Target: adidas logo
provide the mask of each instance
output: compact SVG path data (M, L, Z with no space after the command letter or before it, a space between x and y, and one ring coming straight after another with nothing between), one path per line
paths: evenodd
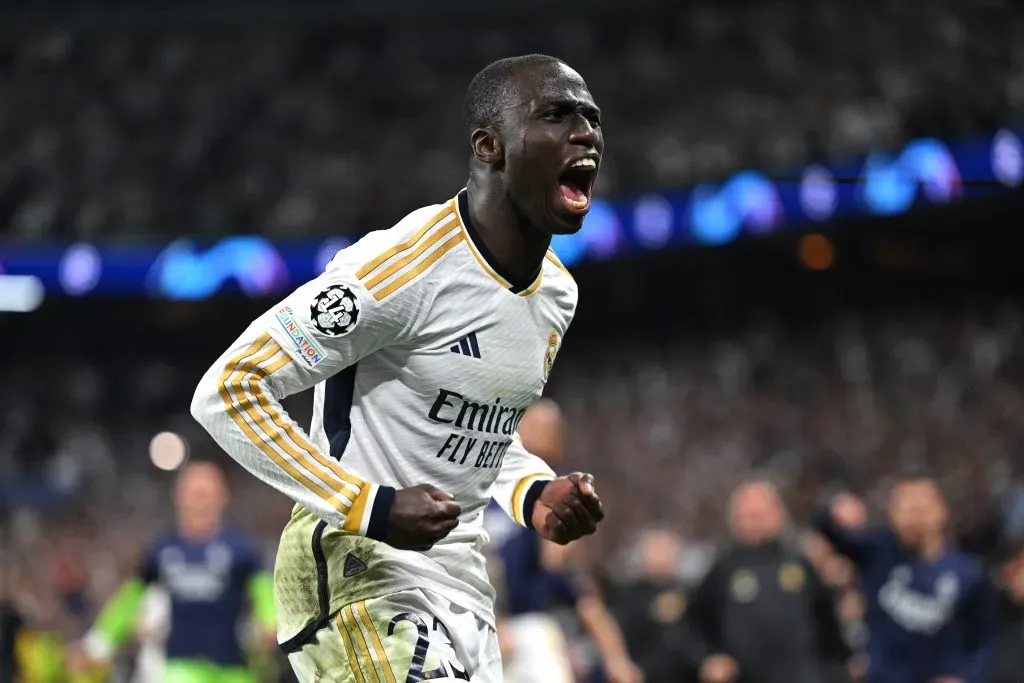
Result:
M478 344L476 332L472 332L463 338L456 344L450 347L451 352L460 354L475 358L482 358Z
M360 559L351 553L347 555L343 568L343 578L350 578L359 574L367 570L367 565Z

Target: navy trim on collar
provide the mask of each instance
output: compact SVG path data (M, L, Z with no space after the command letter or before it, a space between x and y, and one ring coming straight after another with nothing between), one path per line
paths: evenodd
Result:
M526 281L513 276L504 269L480 237L472 223L469 211L468 200L468 190L464 189L457 196L458 205L464 227L474 246L491 269L512 285L509 290L517 294L530 288L534 283L539 275L543 265L534 276Z

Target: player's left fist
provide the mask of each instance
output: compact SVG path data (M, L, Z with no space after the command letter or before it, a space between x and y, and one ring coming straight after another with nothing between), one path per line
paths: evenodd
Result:
M544 538L558 544L563 545L593 533L604 515L601 503L596 493L592 475L583 473L575 473L550 481L541 492L534 505L531 518L534 529Z

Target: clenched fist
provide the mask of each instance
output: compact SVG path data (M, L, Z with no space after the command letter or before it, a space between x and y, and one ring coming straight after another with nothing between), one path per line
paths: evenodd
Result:
M604 515L601 503L596 493L592 474L574 473L549 482L540 494L533 508L531 519L534 529L544 538L562 545L593 533Z
M426 550L445 537L458 525L461 508L450 495L431 485L420 485L396 491L391 507L384 541L395 548L411 550Z
M834 523L841 528L851 530L864 527L867 522L867 511L865 506L859 498L849 493L840 493L832 500L830 511Z

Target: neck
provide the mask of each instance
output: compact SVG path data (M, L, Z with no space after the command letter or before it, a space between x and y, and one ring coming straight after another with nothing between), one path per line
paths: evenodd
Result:
M494 183L489 183L471 176L468 186L468 196L469 218L480 238L501 267L519 282L528 283L535 279L541 267L550 243L551 237L531 223L512 203L503 190Z
M220 523L210 524L192 524L185 522L178 524L179 533L186 539L193 542L200 543L208 541L214 537L218 532L220 528Z
M924 559L930 561L937 559L943 552L945 548L945 542L942 535L929 536L922 540L918 547L918 553Z

